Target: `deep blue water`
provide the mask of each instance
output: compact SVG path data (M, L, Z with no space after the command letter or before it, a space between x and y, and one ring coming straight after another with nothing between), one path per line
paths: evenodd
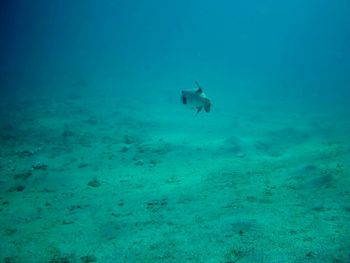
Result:
M46 94L48 89L57 95L64 89L75 89L70 84L83 80L92 91L114 92L119 95L126 91L137 90L143 92L151 90L177 93L179 89L193 86L194 80L199 80L219 99L227 98L227 92L237 97L245 93L260 98L291 100L298 96L318 101L325 98L329 101L349 96L350 40L350 2L346 0L329 1L325 0L261 1L255 0L241 1L153 1L73 1L15 0L2 2L0 18L1 86L2 92L13 92Z

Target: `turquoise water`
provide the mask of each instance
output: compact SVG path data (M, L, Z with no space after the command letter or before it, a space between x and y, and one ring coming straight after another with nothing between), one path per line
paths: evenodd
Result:
M350 110L349 106L350 92L350 2L345 0L245 1L91 1L13 1L0 4L0 113L0 262L211 262L215 263L252 262L272 263L283 262L350 262ZM209 113L180 103L181 90L197 89L196 80L212 105Z

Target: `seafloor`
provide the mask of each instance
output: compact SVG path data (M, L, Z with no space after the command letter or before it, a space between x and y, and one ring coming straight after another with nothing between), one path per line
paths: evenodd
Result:
M328 106L307 108L284 104L251 102L227 109L215 105L211 113L195 114L172 101L152 104L111 98L85 98L74 95L61 100L20 99L1 104L0 192L0 261L5 262L202 262L222 263L266 262L270 263L305 262L350 262L350 117L342 109Z

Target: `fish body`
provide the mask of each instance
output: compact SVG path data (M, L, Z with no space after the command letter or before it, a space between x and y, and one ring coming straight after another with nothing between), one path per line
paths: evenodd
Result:
M185 105L197 110L197 114L203 109L208 113L211 109L211 103L210 99L207 98L202 89L199 85L196 81L197 89L187 90L182 90L181 93L181 102Z

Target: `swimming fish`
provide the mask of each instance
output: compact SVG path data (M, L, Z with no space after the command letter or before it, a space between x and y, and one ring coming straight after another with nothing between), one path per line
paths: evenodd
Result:
M210 112L211 106L212 105L210 99L207 98L203 91L198 82L195 82L197 86L197 89L191 90L182 90L181 93L181 102L185 105L187 105L192 108L197 110L197 115L204 107L204 109L207 113Z

